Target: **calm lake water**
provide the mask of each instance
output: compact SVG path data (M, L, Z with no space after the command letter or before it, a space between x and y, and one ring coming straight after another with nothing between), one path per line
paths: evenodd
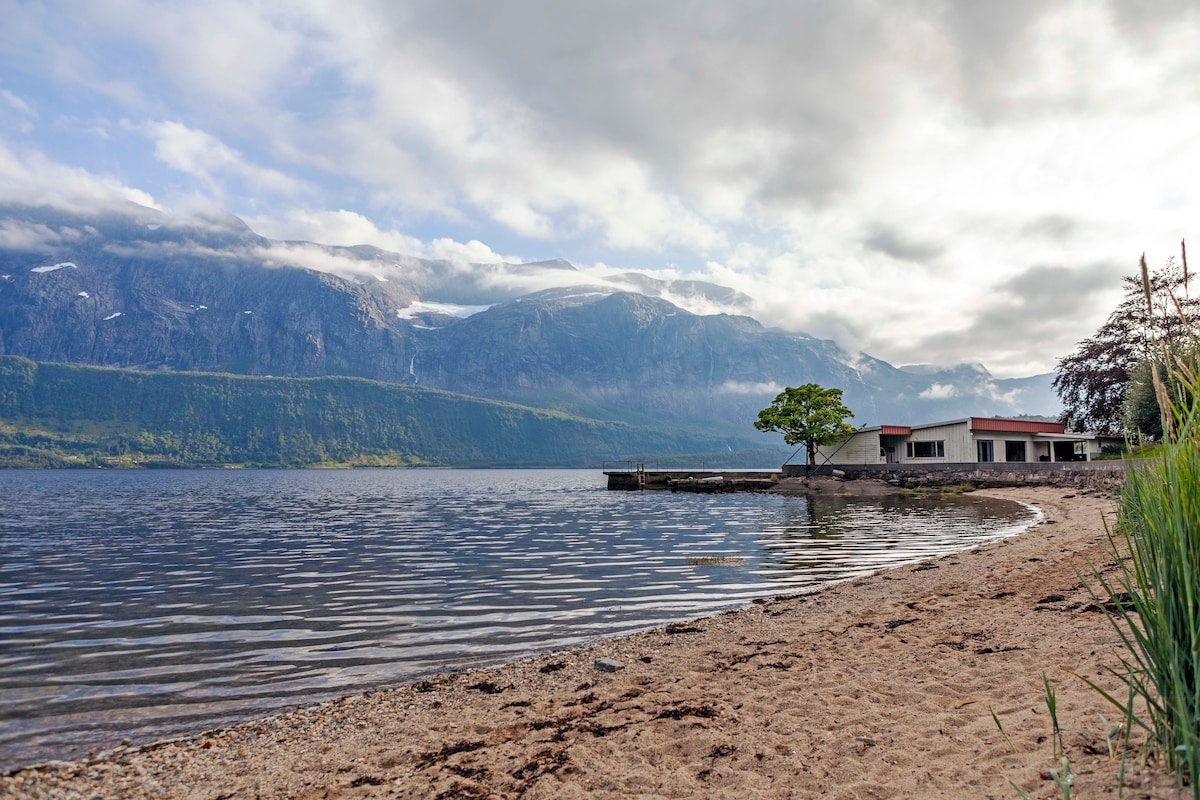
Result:
M599 471L356 470L352 471L0 471L0 770L55 758L75 758L129 739L140 742L196 731L373 686L399 683L448 669L495 662L746 605L755 598L796 591L961 549L1016 533L1035 519L1035 512L1020 505L972 498L855 501L746 494L698 495L651 492L608 492Z

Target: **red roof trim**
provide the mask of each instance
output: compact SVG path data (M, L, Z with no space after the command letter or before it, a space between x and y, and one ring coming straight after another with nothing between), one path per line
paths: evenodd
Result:
M1066 432L1064 424L1059 422L1047 422L1028 420L1018 420L999 418L979 418L971 417L970 422L970 429L977 431L994 431L1001 432L1061 434Z
M908 426L888 425L880 425L880 435L908 435L912 433L912 428Z

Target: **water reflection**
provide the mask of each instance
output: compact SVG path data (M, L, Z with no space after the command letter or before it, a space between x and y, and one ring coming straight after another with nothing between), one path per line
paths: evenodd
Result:
M77 755L127 736L141 740L194 730L368 686L400 682L455 665L489 662L743 605L757 597L850 577L1007 535L1029 521L1029 511L961 498L945 503L919 497L866 502L844 498L606 492L599 473L578 471L489 471L0 473L0 704L0 767Z
M963 495L895 495L868 500L843 496L806 497L778 509L776 521L765 524L759 539L766 552L759 574L794 587L865 575L886 568L944 554L948 540L955 542L958 550L996 539L996 531L1013 521L1013 504Z

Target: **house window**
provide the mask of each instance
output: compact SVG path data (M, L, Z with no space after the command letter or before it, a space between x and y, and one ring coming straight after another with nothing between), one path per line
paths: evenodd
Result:
M945 453L943 440L935 441L914 441L907 442L907 456L910 458L939 458L944 457Z
M1026 443L1023 441L1005 441L1005 460L1008 462L1026 462Z
M994 444L993 440L977 440L977 461L982 462L992 462L995 460L994 453Z

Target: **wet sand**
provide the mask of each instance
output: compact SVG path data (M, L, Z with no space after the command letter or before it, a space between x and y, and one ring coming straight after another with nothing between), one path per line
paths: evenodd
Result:
M38 767L0 778L0 797L309 798L409 797L414 798L1016 798L1018 786L1035 798L1061 797L1048 771L1055 766L1042 675L1055 687L1076 798L1118 797L1119 765L1110 755L1101 714L1112 724L1118 713L1071 672L1115 689L1109 669L1120 666L1121 651L1107 614L1095 607L1078 574L1109 564L1103 518L1114 510L1106 497L1047 487L983 491L979 494L1033 503L1044 511L1045 521L1017 537L958 554L848 582L807 595L766 600L751 608L496 668L452 675L392 690L369 692L229 729L136 750L117 750L94 761ZM1169 778L1132 761L1127 767L1125 797L1181 797Z

